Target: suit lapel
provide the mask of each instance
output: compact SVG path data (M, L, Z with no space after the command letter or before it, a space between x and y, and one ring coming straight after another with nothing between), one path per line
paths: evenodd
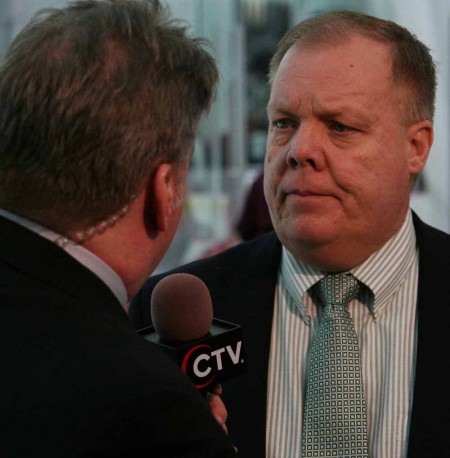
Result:
M230 434L242 456L265 456L265 438L268 366L275 289L277 278L277 273L281 255L281 245L273 233L246 244L239 257L222 258L221 263L222 275L210 277L221 284L208 283L208 278L204 278L213 295L212 299L217 316L224 319L241 325L243 331L248 371L246 375L225 384L223 397L230 416L229 426ZM239 418L233 417L233 412L239 412Z
M5 218L0 217L0 259L28 276L40 280L45 285L55 288L76 299L87 306L94 306L98 310L104 309L109 315L112 313L122 320L127 318L124 311L111 291L95 274L86 268L55 244L31 231Z
M415 216L414 220L419 248L418 324L417 352L413 404L410 427L408 457L444 456L450 448L450 398L449 394L450 380L449 334L450 330L450 252L448 235L427 226Z

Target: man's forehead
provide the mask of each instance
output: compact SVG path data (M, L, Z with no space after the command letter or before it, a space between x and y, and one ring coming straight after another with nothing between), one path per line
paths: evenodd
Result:
M379 86L391 86L392 80L392 67L389 49L385 44L361 37L352 42L330 46L304 49L295 44L286 54L282 60L271 85L271 98L280 96L287 91L301 90L305 87L325 89L332 95L337 93L352 95L369 89L374 85Z
M298 41L289 48L281 60L278 68L274 76L275 79L281 68L282 70L287 61L291 64L296 61L300 62L304 59L310 60L311 56L319 60L319 56L323 56L323 59L327 59L325 56L331 56L338 54L341 61L349 66L354 65L359 62L371 62L381 64L391 69L392 61L391 47L389 44L357 32L352 32L345 36L345 38L340 37L336 41L330 37L314 42L308 42Z

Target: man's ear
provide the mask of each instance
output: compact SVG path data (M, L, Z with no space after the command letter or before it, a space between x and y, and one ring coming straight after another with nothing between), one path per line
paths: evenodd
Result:
M176 194L176 175L172 164L162 163L156 169L151 186L149 186L149 190L153 195L153 199L154 215L157 229L160 231L167 231L169 224L169 219L175 206Z
M409 164L409 169L410 175L417 175L421 172L425 165L432 145L434 136L433 127L430 121L425 120L411 125L408 131L408 139L410 147Z

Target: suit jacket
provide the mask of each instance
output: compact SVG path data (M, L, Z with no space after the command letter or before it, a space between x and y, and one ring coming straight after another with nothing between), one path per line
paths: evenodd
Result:
M239 245L208 259L197 261L170 272L181 271L196 275L204 280L210 290L216 317L242 325L248 370L246 375L225 384L223 398L229 412L228 427L231 438L243 457L265 457L266 401L268 366L274 297L282 246L273 232L252 241ZM419 250L418 325L417 360L409 438L408 457L421 458L448 456L450 452L450 242L450 236L427 225L414 214L414 222ZM144 327L150 323L150 311L149 307L151 291L162 276L156 276L148 281L130 307L130 317L135 326Z
M36 456L49 458L102 456L127 457L229 457L235 455L228 439L212 416L203 398L175 365L157 349L137 335L129 323L126 313L108 287L91 272L54 244L32 232L6 219L0 218L0 457L22 457Z

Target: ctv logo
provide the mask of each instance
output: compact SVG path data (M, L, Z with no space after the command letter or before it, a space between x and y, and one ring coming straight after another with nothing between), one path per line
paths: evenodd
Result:
M221 372L228 372L233 371L236 365L244 363L243 358L241 361L241 355L242 341L238 341L234 349L230 345L214 350L209 344L198 344L191 348L185 355L182 361L181 368L183 372L190 376L194 382L195 386L199 389L205 388L217 378L218 383L224 377L220 377Z

